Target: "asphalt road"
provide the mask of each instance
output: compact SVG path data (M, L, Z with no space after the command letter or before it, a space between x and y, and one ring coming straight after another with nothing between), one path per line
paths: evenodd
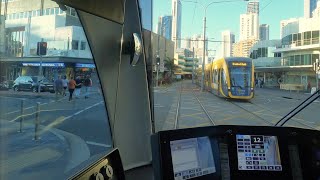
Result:
M6 92L1 92L0 97L0 112L2 121L14 121L19 122L21 118L21 109L22 100L24 101L23 105L24 115L23 123L28 124L33 124L35 123L37 108L38 107L37 102L40 102L40 111L39 115L40 125L45 127L45 129L49 129L54 128L65 131L80 137L86 142L90 150L90 155L92 156L102 152L109 151L112 145L111 135L107 115L104 104L103 98L94 87L89 98L85 99L83 95L78 98L74 98L74 100L70 102L68 100L68 96L64 97L60 96L58 98L53 94L43 92L39 94L30 92L14 92L10 91Z

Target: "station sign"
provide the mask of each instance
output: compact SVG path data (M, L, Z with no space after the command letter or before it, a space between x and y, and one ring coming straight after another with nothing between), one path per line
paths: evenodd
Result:
M88 64L76 63L75 67L80 68L95 68L95 64Z
M45 67L65 67L65 64L63 63L42 63L42 66ZM40 66L40 62L38 63L22 63L23 66L37 66L35 67Z

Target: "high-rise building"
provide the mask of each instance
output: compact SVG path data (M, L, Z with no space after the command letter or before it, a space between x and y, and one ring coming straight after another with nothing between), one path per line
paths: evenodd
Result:
M181 48L183 48L187 49L192 50L191 43L191 38L189 37L185 38L181 43Z
M240 17L240 36L239 40L255 39L259 39L259 21L258 14L256 13L249 13L245 14L241 14Z
M259 14L259 1L250 1L249 3L248 1L247 8L247 13L255 13Z
M182 5L180 0L172 0L172 34L171 38L175 43L175 49L180 48L181 46L181 19Z
M228 30L227 31L223 31L221 34L222 38L222 42L223 41L221 45L222 46L221 49L221 53L223 57L230 57L232 54L232 46L234 42L235 44L235 35L231 32Z
M167 39L171 39L172 29L172 16L160 16L158 22L158 31L157 31L159 35L163 36Z
M259 28L259 37L261 41L268 40L269 40L269 25L267 24L261 24Z
M318 0L304 0L304 17L307 18L311 18L312 16L312 12L316 9Z
M238 42L233 44L232 52L232 56L235 57L250 57L250 50L257 41L258 43L258 40L256 39L249 39L247 40L240 41Z
M312 17L320 17L320 1L318 0L316 9L313 11L313 13Z
M284 31L287 31L287 29L283 28L289 24L297 24L299 19L297 18L290 18L292 19L282 20L280 22L280 39L283 38L283 34L288 34Z

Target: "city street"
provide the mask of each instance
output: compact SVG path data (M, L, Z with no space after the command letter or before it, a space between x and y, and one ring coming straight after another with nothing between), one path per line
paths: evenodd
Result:
M199 104L195 99L196 95L216 125L264 125L269 126L274 124L310 95L310 94L299 92L282 91L277 89L269 89L257 88L255 96L251 101L243 101L231 100L218 97L208 92L199 92L200 88L196 85L192 84L190 80L186 80L181 83L180 82L174 83L171 87L163 88L158 88L155 92L155 114L156 130L168 130L173 128L177 110L177 104L181 84L182 86L182 91L180 105L178 124L178 128L185 128L201 126L210 126L213 124L205 115ZM319 111L320 105L319 101L315 101L289 121L285 126L291 126L314 129L320 129Z
M47 93L20 92L6 91L0 92L0 111L1 116L0 120L1 124L0 128L3 133L0 138L7 141L2 148L11 149L10 153L24 144L26 149L39 149L39 157L36 153L32 157L37 157L41 159L33 164L48 160L44 151L44 149L50 150L50 154L56 155L50 159L59 159L67 158L75 161L82 162L88 158L103 152L109 151L112 146L111 136L108 119L103 99L98 88L93 87L87 99L84 98L84 92L77 98L74 97L73 101L68 101L68 92L66 97L60 96L56 98L55 94ZM37 111L37 102L40 102L39 125L39 141L44 146L37 146L37 142L32 141L34 133L35 123ZM75 162L64 164L66 160L61 160L60 168L55 167L58 173L63 166L65 172L71 169L78 164ZM18 132L21 118L23 117L22 133ZM7 161L8 166L12 165L17 166L12 161ZM23 116L21 113L21 104L23 104ZM21 151L17 151L18 154L14 154L17 158ZM52 164L59 164L59 160ZM58 138L67 140L64 142ZM29 165L22 166L21 169ZM45 170L46 166L41 169ZM71 148L76 147L76 149Z

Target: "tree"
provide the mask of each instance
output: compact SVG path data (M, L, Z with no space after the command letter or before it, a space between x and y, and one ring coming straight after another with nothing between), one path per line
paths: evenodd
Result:
M174 57L173 59L168 58L170 57L166 57L164 67L165 65L165 67L169 72L170 73L169 77L171 78L173 73L178 67L175 63L174 65L174 59L175 61Z

